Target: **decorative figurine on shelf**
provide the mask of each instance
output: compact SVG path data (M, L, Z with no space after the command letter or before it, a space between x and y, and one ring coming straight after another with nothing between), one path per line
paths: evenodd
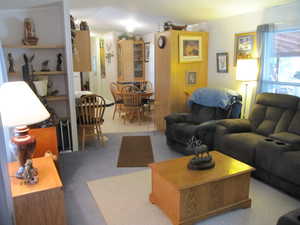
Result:
M25 18L24 21L24 35L23 44L26 45L37 45L38 41L38 38L36 36L35 25L32 19L28 18Z
M23 54L24 62L25 63L22 67L23 80L30 86L35 93L37 93L36 89L33 83L33 71L34 73L33 65L32 63L35 57L34 53L29 59L28 56L25 54Z
M37 169L33 167L32 162L32 160L31 159L27 159L26 163L25 163L23 175L24 183L27 184L34 184L38 183L38 171Z
M43 60L41 67L41 71L45 72L49 72L50 71L49 66L49 60L45 60L44 62Z
M80 30L82 30L89 31L89 27L86 21L81 21L80 26Z
M75 47L76 49L75 45L76 27L74 20L74 18L71 14L70 16L70 24L71 30L71 34L72 50L74 54L75 52Z
M49 96L54 96L58 95L59 91L58 90L54 90L53 87L53 81L50 80L48 81L47 92Z
M57 54L57 60L56 71L62 71L62 66L63 60L62 59L63 57L61 53Z
M164 31L173 30L186 30L187 26L188 25L177 25L172 23L174 22L168 21L164 23L163 28L164 26Z
M187 146L187 150L191 152L192 151L195 155L195 157L190 160L188 164L188 168L192 170L201 170L213 168L215 165L214 161L213 161L212 157L209 153L208 149L206 145L202 144L202 141L194 136L188 141Z
M12 53L8 53L8 57L9 67L8 71L11 73L16 72L15 68L14 57L13 59Z

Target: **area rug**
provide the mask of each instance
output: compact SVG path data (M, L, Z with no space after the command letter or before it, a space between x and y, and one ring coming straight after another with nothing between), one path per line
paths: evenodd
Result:
M149 163L151 163L154 161L152 148L150 136L123 136L120 150L119 155L117 167L147 167Z
M105 220L107 225L172 225L168 219L159 208L149 202L148 197L151 190L151 171L148 169L142 171L120 176L116 176L92 181L88 182L88 186ZM275 225L280 216L296 208L300 208L300 202L254 179L251 179L250 197L252 198L252 208L236 210L212 217L203 221L197 223L197 225Z

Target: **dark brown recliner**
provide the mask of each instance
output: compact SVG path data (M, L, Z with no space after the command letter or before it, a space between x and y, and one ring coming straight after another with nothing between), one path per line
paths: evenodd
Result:
M299 198L300 198L300 105L300 99L294 96L279 94L264 93L257 96L256 102L250 115L249 120L245 119L227 119L219 121L215 131L214 142L214 147L221 152L255 167L256 169L253 175L258 178Z

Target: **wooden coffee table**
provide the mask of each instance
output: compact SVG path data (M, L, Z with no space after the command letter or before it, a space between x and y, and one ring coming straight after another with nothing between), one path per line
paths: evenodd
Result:
M189 161L193 156L189 156L167 161L157 163L153 163L149 165L152 171L152 192L150 195L150 201L158 206L170 219L174 225L185 225L192 224L202 219L228 211L233 209L242 208L247 208L251 207L251 200L249 197L249 191L250 175L254 168L230 157L216 151L210 152L215 162L215 167L211 169L199 171L193 171L186 168Z

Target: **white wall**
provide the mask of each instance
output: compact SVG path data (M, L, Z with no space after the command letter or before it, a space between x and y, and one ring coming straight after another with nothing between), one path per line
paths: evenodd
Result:
M278 23L279 26L283 28L294 27L298 25L300 28L300 2L298 1L293 3L281 6L271 8L261 11L228 18L215 20L208 23L209 31L209 47L208 82L208 87L222 87L229 88L240 91L242 94L244 86L240 82L235 80L235 68L233 67L234 49L234 37L235 33L239 33L256 31L257 25L268 23ZM216 71L216 52L229 52L229 74L218 74ZM248 98L249 100L248 105L253 99ZM252 95L250 92L248 96Z
M155 85L155 33L150 33L143 36L144 43L145 42L150 42L150 49L149 62L145 62L145 79L151 82L153 87L154 92L155 90L154 91Z
M116 32L109 32L109 33L102 34L100 38L104 39L104 43L105 53L109 52L108 51L107 47L111 44L112 46L110 50L110 52L114 55L111 59L111 63L110 64L106 58L105 61L105 65L106 77L102 79L99 73L100 78L99 83L98 85L97 83L97 89L99 94L105 98L112 100L113 100L113 98L110 91L110 83L112 82L116 82L117 80L118 74L118 70L117 63L118 65L117 54L117 47L118 33ZM100 62L100 56L97 61L98 61L98 65ZM100 68L99 66L99 70L100 72ZM98 48L99 50L99 45Z

